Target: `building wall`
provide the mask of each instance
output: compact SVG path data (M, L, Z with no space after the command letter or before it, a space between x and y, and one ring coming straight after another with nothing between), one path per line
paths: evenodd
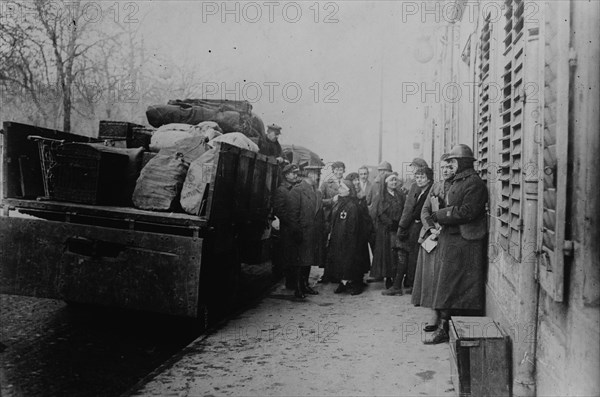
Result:
M491 101L489 131L488 165L481 173L486 180L490 194L489 209L490 226L486 291L486 315L492 317L511 338L513 391L515 396L528 395L600 396L600 351L599 271L600 267L598 220L600 204L597 172L600 168L600 117L599 72L600 2L571 0L566 3L571 8L566 17L571 19L569 41L577 64L571 67L570 90L563 95L568 96L569 112L569 129L556 132L569 135L568 158L565 239L573 242L573 255L565 256L564 277L555 276L554 282L563 284L563 301L541 281L540 230L543 218L539 212L545 196L540 196L546 170L539 166L544 153L540 140L540 124L544 116L544 101L550 94L545 86L543 56L549 45L541 33L546 11L545 2L525 1L526 14L522 38L524 45L524 81L531 89L523 102L521 142L510 150L521 150L520 164L515 166L520 175L520 219L522 223L518 249L502 246L500 234L503 184L498 173L505 161L502 154L503 120L501 97ZM455 143L467 143L477 151L479 102L477 97L483 87L479 85L471 102L466 94L454 105L455 113L446 111L452 105L427 102L432 107L425 121L424 132L432 131L432 121L437 115L435 131L444 136L438 139L434 133L423 139L430 145L428 150L438 156ZM486 16L478 12L478 21L461 19L454 30L460 33L444 48L439 48L440 57L436 79L442 84L457 83L462 87L478 73L477 48ZM506 64L514 60L514 54L506 51L504 44L506 21L496 17L492 22L490 65L490 80L502 88ZM469 34L471 38L474 61L468 64L459 59ZM478 6L492 10L506 10L506 1L481 1ZM459 42L460 51L449 51ZM448 73L449 65L453 65L455 73Z
M600 372L599 332L600 318L598 304L598 275L600 264L598 246L598 216L600 212L598 206L598 189L600 108L598 91L600 74L598 68L600 57L599 37L600 3L571 1L571 47L577 63L572 68L569 149L571 167L569 175L568 205L569 219L567 237L574 241L573 255L567 261L565 275L565 302L556 302L544 289L540 289L539 306L538 348L536 358L538 395L591 396L600 395L600 382L598 376Z

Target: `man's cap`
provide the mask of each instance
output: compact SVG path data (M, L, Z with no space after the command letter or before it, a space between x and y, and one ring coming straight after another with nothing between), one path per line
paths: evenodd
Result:
M302 176L307 176L309 172L315 172L320 173L320 172L323 167L318 165L306 165L302 167L301 166L299 174Z
M322 166L314 165L309 165L302 168L305 170L321 170L323 168Z
M387 171L391 172L392 171L392 167L390 163L386 161L382 161L377 168L380 171Z
M336 168L341 168L345 169L345 164L343 162L339 161L334 161L331 166L332 170Z
M347 175L346 175L344 179L347 180L352 181L354 179L359 179L359 174L355 172L352 172Z
M280 134L281 132L282 127L273 123L274 124L268 125L267 130L272 130Z
M283 168L282 173L284 175L285 175L292 172L299 172L299 168L298 165L294 164L288 164Z
M414 167L421 168L428 167L428 165L426 161L424 159L420 158L414 158L411 163L411 166L416 166Z

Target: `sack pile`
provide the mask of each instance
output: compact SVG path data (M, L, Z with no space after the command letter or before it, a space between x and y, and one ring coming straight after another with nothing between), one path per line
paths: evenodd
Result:
M133 202L136 208L157 211L177 211L182 210L193 215L199 215L202 210L202 203L206 198L208 187L216 168L215 159L220 149L220 144L223 142L258 153L259 148L253 141L242 133L236 132L222 134L218 131L219 126L212 122L204 122L194 126L190 126L183 124L170 124L159 128L153 136L151 147L155 149L160 147L159 153L145 165L137 181L133 196Z
M217 123L221 128L223 133L236 132L240 132L251 138L259 138L265 135L264 125L261 119L253 113L251 104L245 101L213 100L192 99L172 100L165 105L157 105L149 106L146 113L149 124L157 128L167 124L178 123L190 124L195 125L202 122L209 121Z
M256 152L260 151L255 141L265 135L264 125L258 116L252 113L252 105L246 101L187 99L170 101L165 105L157 105L148 107L146 114L150 124L157 128L149 134L149 145L143 145L150 151L137 150L126 153L130 164L122 173L130 183L120 191L130 198L129 203L140 209L156 211L184 211L197 216L202 210L202 203L206 197L209 183L214 177L217 156L222 142Z

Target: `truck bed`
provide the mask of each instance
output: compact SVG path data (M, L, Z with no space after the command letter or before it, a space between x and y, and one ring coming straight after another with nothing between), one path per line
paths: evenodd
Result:
M46 218L52 215L61 216L63 221L68 221L75 216L120 220L131 222L140 222L158 224L166 226L179 226L197 228L201 228L207 226L207 221L206 217L201 217L184 213L162 212L143 210L130 207L103 206L53 201L43 201L19 199L6 199L2 202L11 209L19 210L19 212L35 216L42 218Z
M181 316L206 318L227 305L235 294L241 261L252 264L260 256L252 249L260 245L271 208L271 197L277 185L278 167L276 159L223 143L213 161L205 202L201 216L182 213L150 211L129 207L95 205L49 200L45 197L38 145L26 138L30 135L85 143L86 137L5 121L3 134L2 167L2 188L0 210L0 293L59 299L74 302L137 310L144 310Z

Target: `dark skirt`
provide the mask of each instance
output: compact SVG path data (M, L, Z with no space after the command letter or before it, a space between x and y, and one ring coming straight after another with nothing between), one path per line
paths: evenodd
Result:
M388 230L388 228L384 226L379 226L376 231L376 239L375 250L371 267L370 276L374 278L392 278L396 275L398 263L398 257L393 248L395 241L395 234Z
M437 274L437 257L438 247L429 253L421 247L419 251L416 268L412 294L412 303L416 306L420 306L429 308L433 308L433 303L435 284L435 277Z
M486 239L474 240L466 240L458 233L451 233L446 229L442 229L436 249L438 251L439 269L436 280L432 308L440 310L457 309L482 310L485 304L484 269L486 250Z

